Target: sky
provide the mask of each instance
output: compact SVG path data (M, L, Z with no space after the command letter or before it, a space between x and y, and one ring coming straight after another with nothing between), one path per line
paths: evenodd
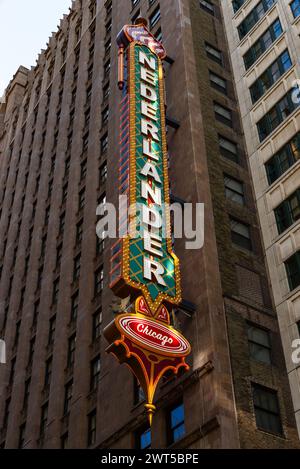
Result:
M5 89L20 65L22 65L28 68L35 65L37 57L41 49L45 48L49 37L53 31L56 31L63 14L68 13L71 4L71 0L0 0L0 97L2 96Z

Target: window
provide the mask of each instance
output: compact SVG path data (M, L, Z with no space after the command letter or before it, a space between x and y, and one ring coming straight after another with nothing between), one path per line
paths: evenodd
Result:
M219 135L219 144L221 155L228 159L236 163L240 162L239 161L238 150L237 144Z
M294 18L298 17L300 14L300 0L293 0L290 5Z
M104 79L108 79L110 74L111 67L111 63L109 59L105 64L104 67Z
M104 185L106 183L107 177L107 164L105 161L105 163L101 165L100 170L100 185Z
M157 24L160 19L161 16L160 11L160 7L157 7L150 17L149 19L150 29L151 29Z
M265 388L255 384L252 384L253 401L257 427L262 430L269 432L278 434L282 434L282 427L277 392L270 389Z
M285 50L267 69L254 83L250 88L251 99L253 104L255 104L273 84L289 69L291 68L292 64L288 50Z
M76 334L73 335L73 336L69 338L68 343L68 351L67 362L67 366L69 369L73 368L74 363L75 359L76 340Z
M272 24L265 32L251 47L244 56L244 62L246 70L250 68L258 59L276 40L283 32L281 24L279 18L272 23Z
M140 10L137 10L133 16L132 16L131 20L131 24L135 24L137 19L140 18L141 15Z
M81 255L78 255L74 260L73 276L73 280L74 282L78 280L80 276L81 264Z
M53 362L52 357L48 359L46 363L45 374L44 384L44 388L48 388L50 385L52 374L52 366Z
M49 327L48 342L48 346L49 346L53 345L54 341L56 325L56 316L54 316L50 319L49 323Z
M300 321L298 321L297 323L298 333L300 337Z
M137 432L136 435L136 448L141 450L150 449L151 447L151 429L149 428L145 429L143 429Z
M277 102L275 106L257 123L257 127L259 136L261 142L281 124L300 104L299 100L293 100L292 96L296 89L291 89L281 100Z
M59 278L55 280L53 284L53 289L52 300L52 304L54 305L56 304L58 300L59 290L59 284L60 280Z
M234 13L236 13L239 9L245 2L247 0L233 0L232 3Z
M88 446L91 446L95 444L96 440L96 423L97 425L96 418L96 410L89 414L88 417Z
M215 102L214 105L215 116L217 120L221 122L230 127L234 126L233 125L232 118L232 114L231 110Z
M83 234L83 221L81 220L76 226L76 244L80 244L82 242Z
M4 417L3 420L3 428L7 428L9 418L10 410L11 398L8 398L5 403Z
M71 322L76 322L78 314L79 302L79 293L77 292L72 296L71 303Z
M216 89L222 93L226 95L227 93L227 81L221 77L212 72L209 72L210 82L212 87Z
M25 439L25 435L26 425L25 423L21 425L19 431L19 439L18 448L20 449L24 448Z
M168 419L169 441L170 445L171 444L182 438L185 434L184 411L184 407L183 403L181 403L173 408L169 411Z
M101 152L102 154L106 152L108 148L108 134L105 134L101 139Z
M30 341L29 347L29 351L27 367L30 367L32 365L33 359L35 348L35 343L36 339L34 336Z
M206 53L209 59L214 60L214 61L221 65L223 65L223 59L222 52L217 49L209 44L207 43L205 43L205 47Z
M254 26L265 14L273 5L276 1L277 0L262 0L257 4L241 23L238 27L238 31L240 39L243 39L245 36Z
M87 159L85 159L81 164L80 171L81 169L80 174L80 180L81 182L85 180L87 172Z
M204 10L210 14L214 16L215 12L214 10L214 6L210 1L206 0L200 0L200 7Z
M68 432L64 434L61 438L61 449L65 450L66 449L68 448Z
M92 0L89 7L90 13L90 18L91 20L95 17L97 8L97 5L96 0Z
M241 205L245 205L245 200L244 193L243 184L242 182L235 179L230 176L224 175L224 180L226 197L230 200Z
M40 428L40 437L43 438L45 433L46 426L48 418L48 403L42 407L41 415Z
M62 235L64 231L65 225L65 213L64 213L60 216L59 223L59 235Z
M103 285L104 277L103 267L102 267L96 271L95 274L95 296L101 293L103 289Z
M15 372L16 364L16 357L14 357L11 361L11 365L9 381L9 385L11 386L13 384Z
M16 348L18 346L20 334L21 320L19 320L16 325L15 337L14 342L14 348Z
M162 42L163 39L162 30L160 27L156 32L155 35L154 35L158 42Z
M299 189L291 196L275 209L275 215L279 234L283 233L286 230L298 220L300 219L300 189Z
M109 114L109 107L107 106L102 113L102 126L104 126L108 124Z
M31 378L30 378L25 381L24 393L23 406L23 410L26 411L27 411L28 404L29 400L30 390L31 382Z
M97 234L96 247L96 254L99 255L103 254L105 246L105 238L106 236L105 231L104 229L100 237Z
M300 159L300 132L294 136L292 140L279 150L279 152L272 157L265 165L269 184L271 184L277 180L283 174Z
M300 251L298 251L285 262L285 265L287 273L290 289L292 291L297 288L300 284Z
M103 87L103 101L105 101L109 99L110 91L110 87L109 83L107 84Z
M79 194L78 210L80 211L83 210L83 209L85 205L85 188L81 190Z
M131 4L132 2L132 9L134 9L136 7L140 0L132 0Z
M70 381L65 387L64 407L64 415L68 414L70 411L70 407L72 399L73 393L73 381Z
M100 356L97 356L91 363L91 372L90 389L91 391L95 391L97 388L100 378L101 367L101 363Z
M254 360L265 363L269 365L271 364L271 350L270 333L266 330L254 325L248 324L248 338L250 355Z
M250 229L249 225L247 225L234 219L230 219L231 231L232 242L236 245L243 248L248 250L252 250L252 243L251 238Z
M93 329L92 333L93 341L95 341L101 337L101 333L102 317L102 310L100 307L93 316Z

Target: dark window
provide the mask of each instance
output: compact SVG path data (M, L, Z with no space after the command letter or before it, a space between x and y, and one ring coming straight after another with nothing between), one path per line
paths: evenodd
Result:
M65 226L65 213L64 213L60 216L59 225L59 233L60 235L63 234Z
M230 219L231 231L232 242L236 245L243 248L248 250L252 250L252 243L251 238L250 229L249 225L247 225L239 221L234 219Z
M65 433L61 438L61 449L68 449L68 433Z
M266 168L269 184L273 183L300 159L300 133L298 133L293 139L280 149L278 153L273 156L266 164Z
M91 372L90 387L91 391L95 391L96 390L100 379L101 367L101 363L100 356L97 356L91 363Z
M105 161L105 163L101 165L100 170L100 185L104 185L107 179L107 164Z
M104 274L103 267L102 267L96 271L95 274L95 296L101 293L103 289Z
M223 156L228 159L236 163L240 162L239 161L238 149L237 144L219 135L219 141L220 151L222 155Z
M238 27L238 31L240 39L244 39L243 38L265 14L273 5L276 1L277 0L261 0L251 11L241 23Z
M169 439L169 443L171 444L177 441L182 438L185 434L185 429L184 406L182 402L181 404L177 405L170 410L168 416L168 423Z
M5 403L4 415L3 422L3 428L7 428L9 418L10 410L11 398L8 398Z
M103 101L105 101L109 99L110 91L110 87L109 83L107 84L103 87Z
M132 2L132 9L134 9L136 7L140 0L132 0L131 4Z
M50 319L49 324L49 329L48 342L48 346L49 346L53 345L54 341L56 325L56 316L54 316Z
M210 1L206 0L200 0L200 7L204 10L210 14L214 16L215 12L214 10L214 6Z
M46 388L50 386L51 379L52 375L52 366L53 362L52 357L48 359L46 363L45 374L44 384L44 388Z
M211 45L207 43L205 43L205 47L206 53L208 57L209 58L214 61L221 65L223 65L223 57L222 52Z
M145 429L143 429L137 432L136 435L136 448L141 450L150 449L151 447L151 429L149 428Z
M300 102L298 99L293 99L293 93L298 91L295 89L291 89L281 100L277 102L275 106L257 123L257 127L260 141L262 141L266 138L299 106Z
M250 355L254 360L268 364L271 364L271 348L270 333L266 330L254 325L248 324L248 339L249 343Z
M226 198L232 201L241 205L245 205L245 200L243 184L242 182L235 179L230 176L226 175L224 175L224 179Z
M80 276L81 264L81 255L79 255L74 259L73 276L73 280L74 282L78 280Z
M56 304L58 300L59 290L59 284L60 280L59 278L55 280L53 284L52 302L53 306L54 305Z
M78 314L79 302L79 293L77 292L72 296L71 303L71 322L76 322Z
M251 47L244 56L244 61L246 70L250 68L258 59L276 40L283 32L281 24L279 18L272 23L272 24L265 32Z
M215 116L217 120L230 127L234 126L233 125L232 118L232 111L229 109L215 102L214 101L214 106Z
M93 411L92 413L88 415L88 446L91 446L95 444L96 440L96 427L97 423L96 416L96 411Z
M62 257L62 244L57 247L56 256L56 267L57 269L60 268Z
M159 21L161 16L160 11L160 7L157 7L150 17L149 19L150 29L152 29Z
M30 340L29 349L28 362L27 367L30 367L32 365L34 353L35 351L35 344L36 338L34 337Z
M26 425L25 423L21 425L19 431L19 437L18 448L20 449L24 448L25 439L25 435Z
M107 125L109 117L109 107L107 106L102 113L102 126L103 126Z
M73 392L73 381L70 381L65 387L64 407L64 415L68 414L70 410L70 405L72 400Z
M289 69L291 68L292 64L288 50L285 50L266 70L254 83L250 88L250 92L253 104L260 99L271 86Z
M14 357L11 361L10 375L9 378L9 385L12 385L14 380L16 364L16 357Z
M227 81L223 78L216 74L212 72L209 72L210 82L212 87L216 89L220 92L226 95L227 93Z
M93 329L92 333L93 341L95 341L100 338L101 334L102 316L102 310L100 307L93 316Z
M233 9L235 14L239 9L243 4L244 4L246 0L233 0L232 3Z
M286 200L278 207L275 210L275 215L279 234L283 233L287 229L298 220L300 219L300 188L295 193Z
M81 183L86 177L87 171L87 160L85 160L81 163L81 168L80 179Z
M285 263L288 278L290 289L291 291L295 289L299 286L300 286L300 251L296 253L288 259Z
M45 433L46 426L48 418L48 403L42 407L41 415L40 428L40 437L43 438Z
M293 0L290 5L294 18L298 17L300 14L300 0Z
M74 334L68 341L68 351L67 362L67 366L69 369L73 368L74 363L75 359L76 340L76 334Z
M101 138L101 152L102 154L106 152L108 148L108 134L105 134L104 137Z
M282 426L281 422L279 406L277 393L275 391L253 384L252 385L253 400L255 413L257 427L262 430L269 432L278 434L282 434Z
M76 244L80 244L82 242L83 232L83 221L80 221L76 226Z
M85 205L85 188L84 188L80 191L79 195L78 210L80 210L78 211L83 210L83 209Z

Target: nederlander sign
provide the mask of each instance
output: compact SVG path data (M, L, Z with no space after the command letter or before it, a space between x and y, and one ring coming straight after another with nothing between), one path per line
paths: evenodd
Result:
M128 313L120 313L112 323L105 329L104 334L110 345L106 351L115 355L120 363L126 363L136 376L146 396L146 409L151 424L155 408L153 401L158 382L167 371L172 370L176 375L181 367L188 369L185 358L191 351L188 341L170 325L170 308L180 303L181 297L179 262L172 250L170 230L168 163L165 121L164 79L162 61L166 56L164 48L148 31L144 20L140 20L138 24L133 26L125 26L118 36L119 54L119 86L122 91L122 96L120 113L121 119L119 176L120 184L120 195L126 195L135 213L129 212L127 223L138 222L139 232L133 236L131 230L129 235L115 244L112 250L111 271L111 287L117 296L124 298L130 295L133 306Z

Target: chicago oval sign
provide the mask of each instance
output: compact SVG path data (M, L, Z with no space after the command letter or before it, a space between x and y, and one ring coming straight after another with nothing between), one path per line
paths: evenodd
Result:
M156 321L135 315L122 315L116 319L116 323L120 332L137 344L142 346L148 350L169 356L187 356L190 352L191 348L189 342L177 331L170 326L166 326Z

